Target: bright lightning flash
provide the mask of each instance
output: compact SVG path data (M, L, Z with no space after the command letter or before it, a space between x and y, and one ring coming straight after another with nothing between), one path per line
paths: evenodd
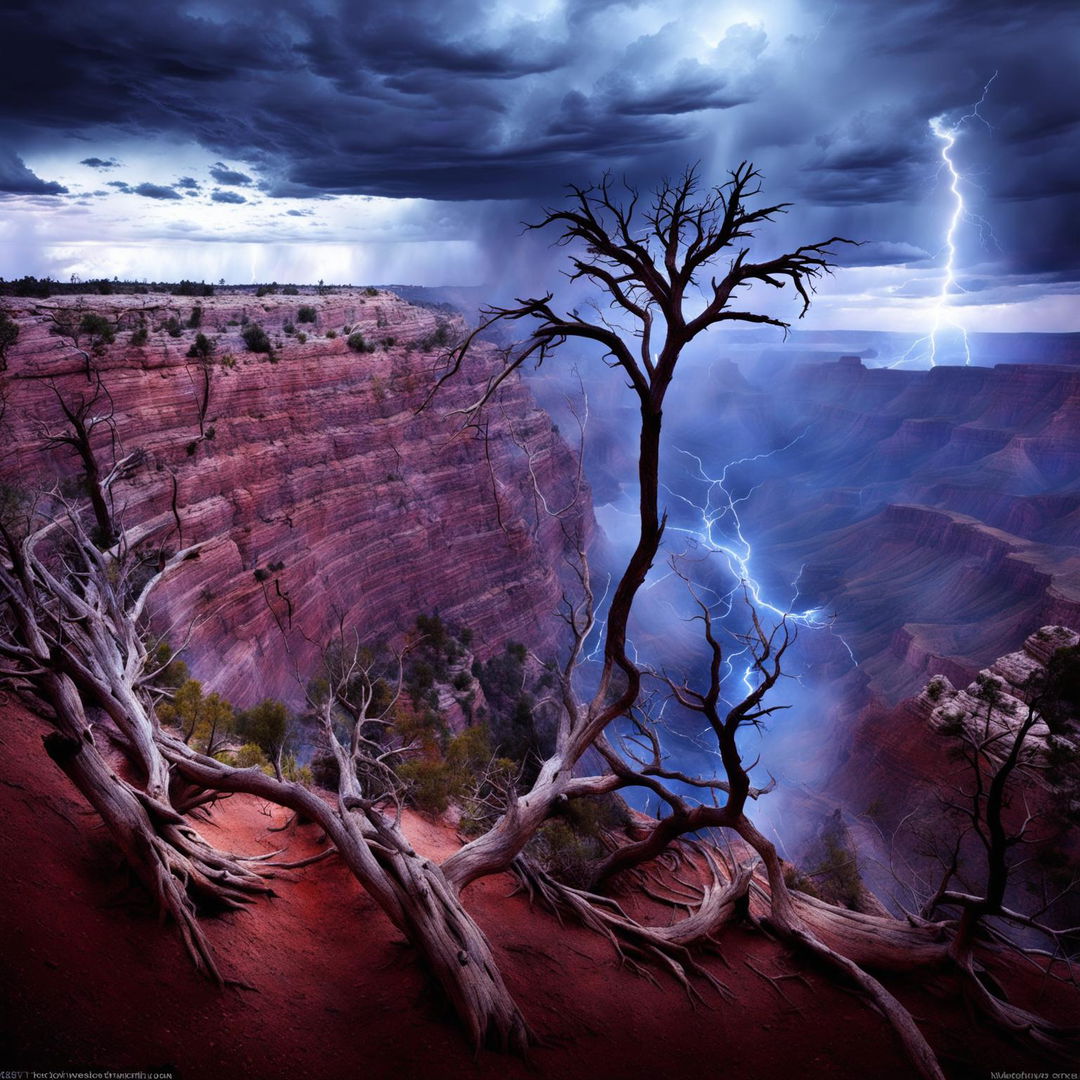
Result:
M784 606L767 599L753 569L753 546L744 529L738 507L753 496L756 486L737 498L729 475L740 466L768 459L786 451L801 441L808 434L805 430L786 444L771 451L734 460L724 465L718 475L710 475L699 456L677 448L678 452L696 464L696 478L705 484L704 503L699 503L665 485L667 492L693 510L698 519L693 526L668 525L671 531L683 533L707 551L723 555L735 584L725 595L718 595L717 607L724 616L731 611L735 595L744 588L757 610L806 628L833 632L832 619L822 608L797 609L801 572L792 584L793 594ZM747 693L753 690L751 665L743 665L739 680ZM732 661L745 654L743 649L726 661L728 675L734 675ZM858 663L848 643L839 637L853 663Z
M956 277L957 235L960 225L969 222L984 230L988 228L987 223L967 210L962 189L964 178L957 168L952 152L961 128L970 120L979 120L989 128L988 122L978 112L998 74L996 70L984 87L981 97L967 112L951 125L946 123L944 115L933 117L929 122L930 130L940 143L941 170L947 172L953 205L945 235L944 250L945 256L944 273L939 292L930 310L931 326L929 333L915 342L901 358L889 366L896 367L906 363L926 362L931 367L936 367L939 349L939 336L947 329L955 331L961 340L965 366L971 366L971 354L966 328L951 316L951 302L956 293L965 291Z

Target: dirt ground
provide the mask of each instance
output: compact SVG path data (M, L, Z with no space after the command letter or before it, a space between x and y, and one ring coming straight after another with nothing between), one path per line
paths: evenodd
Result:
M273 1080L394 1077L667 1080L705 1076L907 1079L912 1073L887 1026L863 1003L797 962L758 931L738 927L724 933L720 954L705 961L731 991L731 1001L702 984L705 1005L694 1006L679 987L658 972L655 985L623 968L609 945L577 927L563 927L512 892L510 878L493 877L468 888L465 902L491 939L510 986L541 1041L528 1062L470 1049L394 928L334 858L277 881L277 897L207 923L222 970L250 988L217 989L195 973L170 926L162 926L127 880L106 831L41 749L42 722L9 704L0 708L0 917L2 1046L0 1069L170 1070L184 1080L239 1076ZM1034 1068L1037 1064L989 1031L977 1029L958 1006L923 985L888 984L913 1010L952 1077L987 1077L991 1070ZM200 828L214 845L248 854L286 848L293 859L319 851L317 829L310 825L275 834L266 830L285 821L286 812L244 795L220 802ZM408 830L418 850L439 858L458 843L451 829L411 816ZM1032 1001L1048 991L1046 980L1029 981L1024 992ZM1061 1013L1077 1001L1058 998L1042 1004ZM799 971L802 976L771 983L761 975Z

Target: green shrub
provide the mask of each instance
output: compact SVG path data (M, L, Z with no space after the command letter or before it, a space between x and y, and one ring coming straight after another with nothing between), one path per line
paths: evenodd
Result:
M326 339L334 339L338 336L336 330L331 329L326 332Z
M316 309L312 306L306 305L299 307L296 321L299 323L308 323L315 324L317 315Z
M446 811L455 787L452 771L445 762L432 759L424 759L401 765L398 769L398 774L407 784L410 801L420 811L433 815L439 815Z
M289 285L283 287L281 291L283 295L299 295L299 289L295 286Z
M375 346L367 342L362 332L356 331L349 335L348 340L348 344L349 348L358 353L369 353L375 351Z
M616 795L597 798L576 798L568 800L558 817L546 823L530 843L529 852L556 879L575 887L587 887L590 883L590 874L593 864L607 853L607 846L604 841L604 833L612 829L625 828L630 819L625 804Z
M183 333L183 329L177 317L172 316L163 324L163 329L168 333L170 337L177 338L181 337Z
M11 319L6 311L0 308L0 367L5 366L7 349L16 343L20 330L19 325Z
M271 343L264 329L258 323L250 323L243 329L242 336L249 351L257 353L271 353Z
M189 349L186 355L189 358L194 358L207 360L213 355L215 347L214 342L207 338L205 334L198 332L194 342Z
M203 314L203 308L199 305L193 306L193 308L187 323L188 328L194 329L198 329L201 325Z
M249 768L253 766L258 766L266 771L270 771L270 765L262 749L257 743L251 742L245 744L232 754L232 764L237 768Z
M302 344L306 342L308 338L306 333L302 332L298 332L296 335L297 342Z
M132 333L130 340L131 346L141 346L145 345L148 339L148 329L145 324L141 324Z
M92 312L83 314L77 326L77 333L90 336L93 346L111 344L115 341L115 329L106 317Z

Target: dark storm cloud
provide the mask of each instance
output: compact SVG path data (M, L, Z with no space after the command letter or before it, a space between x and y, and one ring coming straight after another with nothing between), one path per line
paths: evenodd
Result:
M120 163L116 158L103 159L99 157L88 157L81 160L80 164L99 170L107 170L119 167Z
M995 259L1001 273L1043 270L1080 274L1080 248L1065 241L1079 210L1080 158L1074 153L1080 95L1080 68L1069 54L1080 33L1080 7L1051 2L916 0L903 4L882 4L872 0L845 0L806 49L807 65L785 72L767 94L737 115L746 141L765 147L754 155L797 204L832 210L826 227L862 239L908 242L935 253L943 247L942 224L949 202L947 177L941 158L942 142L931 132L930 119L939 116L958 132L952 155L965 179L962 186L968 210L982 217L999 241L994 245L984 229L967 222L958 237L962 260ZM985 88L986 96L976 115L971 115Z
M242 204L248 201L246 198L238 193L216 189L211 195L211 200L218 203L233 204Z
M863 242L857 247L844 248L843 257L843 266L867 266L916 265L924 263L931 258L930 253L910 243L878 241Z
M400 11L288 2L221 6L214 18L114 0L89 8L69 0L44 6L17 3L2 16L7 39L21 42L0 75L0 124L12 130L63 131L102 127L183 136L247 162L267 178L267 192L282 196L355 193L461 199L549 195L568 179L681 151L692 131L674 118L731 106L743 98L722 73L702 68L654 78L646 71L626 85L595 85L595 76L577 77L590 43L575 41L561 25L546 31L526 24L490 31L481 25L476 4L421 0ZM587 127L569 136L559 114L559 101L578 84L591 101Z
M765 26L729 26L712 46L702 44L711 6L631 0L571 0L532 22L476 0L413 0L405 5L346 4L341 0L205 0L197 6L14 0L0 14L2 39L17 42L0 70L0 142L28 148L84 133L107 156L110 137L194 140L218 158L209 173L223 187L255 187L271 197L312 198L351 194L455 200L552 201L567 181L588 182L608 168L646 185L702 156L713 175L749 156L767 172L768 195L795 200L803 217L778 223L794 237L806 215L828 232L933 252L940 250L940 147L927 126L937 114L957 122L998 71L978 119L965 122L955 157L973 179L970 202L998 233L1000 273L1080 272L1080 247L1067 242L1078 212L1080 156L1075 153L1080 74L1072 53L1080 32L1080 7L1051 0L844 0L774 5L799 16L791 32L766 0L746 17ZM519 206L506 219L534 216Z
M132 193L148 198L158 200L173 200L181 198L180 193L173 187L144 182L130 189Z
M19 156L10 150L0 149L0 194L37 195L58 195L66 193L68 189L57 182L43 180L30 170Z
M248 175L241 172L232 170L222 162L217 162L209 168L209 174L213 180L221 184L236 186L246 186L252 184L252 178Z

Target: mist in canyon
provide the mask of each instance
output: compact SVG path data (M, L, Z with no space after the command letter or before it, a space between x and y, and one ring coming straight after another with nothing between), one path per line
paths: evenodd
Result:
M679 710L660 675L699 687L707 677L708 658L696 598L705 602L725 635L727 699L734 704L750 686L743 639L752 619L741 587L766 626L787 618L799 635L769 702L786 707L745 739L744 753L759 760L754 780L777 787L755 804L755 813L797 857L806 855L820 828L839 807L854 824L878 794L845 773L864 713L912 698L939 671L961 686L1045 624L1077 625L1080 615L1077 520L1080 515L1080 336L1047 334L971 335L971 366L898 364L918 340L912 335L854 332L719 331L690 351L666 406L661 501L668 515L664 558L657 560L637 604L631 634L642 664L654 670L652 714L663 718L672 769L714 775L719 763L698 718ZM528 376L537 399L572 433L583 395L589 405L584 457L602 537L593 558L602 579L624 563L636 536L634 396L594 358L580 355L570 376L551 363Z

